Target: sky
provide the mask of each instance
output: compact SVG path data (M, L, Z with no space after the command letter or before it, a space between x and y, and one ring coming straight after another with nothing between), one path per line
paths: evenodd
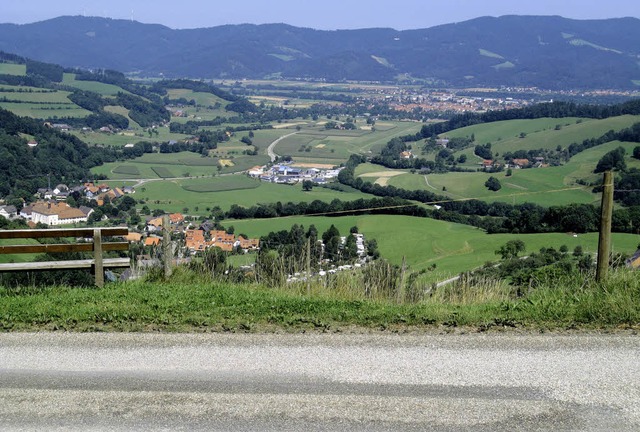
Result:
M567 18L582 19L599 19L630 16L640 18L640 6L637 0L399 0L323 0L312 2L305 0L127 0L0 0L0 23L26 24L65 15L81 15L106 17L118 19L133 19L140 22L162 24L172 28L199 28L230 24L250 23L254 24L273 23L285 23L300 27L306 27L325 30L388 27L399 30L425 28L437 25L463 21L482 16L521 15L559 15Z

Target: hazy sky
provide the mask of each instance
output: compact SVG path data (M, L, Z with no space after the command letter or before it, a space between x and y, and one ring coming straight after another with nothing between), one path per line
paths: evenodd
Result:
M124 19L132 19L146 23L158 23L174 28L194 28L243 23L285 23L297 26L321 29L344 29L378 27L391 27L399 30L430 27L435 25L462 21L481 16L496 16L512 14L525 15L560 15L568 18L583 19L596 19L627 16L640 17L640 4L637 0L321 0L312 2L307 0L77 0L0 0L0 23L30 23L64 15L76 15L97 16Z

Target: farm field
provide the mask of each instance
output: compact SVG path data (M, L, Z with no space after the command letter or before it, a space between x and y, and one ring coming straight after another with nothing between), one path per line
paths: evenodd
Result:
M39 119L52 119L68 117L85 117L92 113L72 103L31 104L27 103L20 103L0 102L0 107L10 111L19 116L28 117Z
M228 210L232 204L236 204L247 207L260 203L291 202L310 202L314 200L329 202L336 198L345 201L350 201L362 198L372 198L372 196L355 191L351 192L343 192L317 187L309 192L302 191L301 185L281 185L270 183L259 182L239 174L227 176L220 176L208 179L184 179L165 181L153 181L142 184L136 188L136 200L144 199L148 207L152 209L158 208L170 212L183 212L196 215L208 215L207 207L219 206L224 210ZM190 211L183 211L186 207ZM202 190L198 192L193 190Z
M26 65L24 64L2 63L0 63L0 74L13 75L18 76L22 76L26 75Z
M0 85L0 107L11 111L21 116L36 118L71 117L83 117L91 113L67 99L70 92L64 91L43 91L43 89L25 86L18 86Z
M640 162L630 157L637 143L624 143L615 141L583 151L575 156L564 166L533 169L512 170L512 176L507 177L505 171L496 173L474 172L470 173L456 172L424 175L407 173L397 175L402 170L389 170L383 167L370 164L359 165L355 174L366 180L374 182L384 179L388 185L411 190L426 190L455 199L475 198L490 202L500 201L518 204L526 202L532 202L543 206L562 205L569 203L599 203L600 195L591 193L591 187L582 187L575 182L580 178L592 182L597 181L602 175L593 173L594 168L603 154L620 146L626 149L626 160L628 167L640 167ZM502 183L502 188L496 192L489 191L483 184L491 175Z
M224 221L225 226L233 225L236 232L243 233L253 237L267 235L270 231L289 230L293 224L304 225L306 230L312 223L322 233L333 223L344 236L351 226L357 226L367 239L376 239L382 257L397 265L401 264L404 255L411 272L426 269L435 263L436 269L428 274L429 280L438 281L481 266L490 261L496 261L500 258L494 252L508 241L516 239L522 240L526 246L526 253L536 252L543 247L553 247L558 249L565 244L571 252L578 245L582 246L585 253L594 253L597 249L598 233L581 234L577 237L561 233L537 234L488 234L474 227L431 219L389 215L365 215L333 218L329 217L297 217L257 220L233 220ZM633 253L638 245L638 235L613 233L612 247L615 252Z
M167 90L169 98L174 99L186 98L188 101L195 100L197 105L207 107L219 104L222 109L229 104L229 102L213 94L204 92L195 92L189 89L169 89ZM193 114L197 112L195 107L188 106L184 108L189 114ZM221 110L224 112L229 113L223 110Z
M501 155L505 153L519 150L554 149L558 146L565 148L575 142L579 143L586 139L598 138L610 130L617 131L631 126L640 121L640 116L625 115L600 120L592 119L563 118L557 119L515 120L477 125L459 129L443 134L449 137L462 137L474 135L478 144L492 143L492 153ZM480 159L473 154L474 148L468 148L454 153L455 158L464 153L467 157L467 166L473 166ZM526 136L520 139L520 132L525 132ZM560 129L555 131L555 125L560 125ZM436 154L430 153L429 158L433 158Z
M81 90L90 91L106 96L115 96L119 92L129 93L129 92L116 85L108 84L95 81L90 81L76 80L76 74L72 73L64 73L62 84L77 88Z
M351 154L369 154L378 152L390 139L398 136L416 133L422 128L422 123L408 122L380 122L375 124L376 132L364 129L349 131L327 130L323 128L304 129L298 133L279 142L274 150L277 155L291 155L294 161L309 163L309 162L330 163L338 164L346 161ZM367 126L362 119L356 125L363 127Z

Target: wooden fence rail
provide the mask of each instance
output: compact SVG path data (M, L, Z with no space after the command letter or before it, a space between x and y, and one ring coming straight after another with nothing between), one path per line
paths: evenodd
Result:
M89 238L91 242L70 244L52 244L12 245L0 246L0 254L75 252L93 252L93 259L19 263L10 263L0 264L0 272L19 271L32 271L82 269L92 268L95 275L95 285L101 288L104 284L104 268L130 268L130 258L103 258L103 252L110 251L127 251L130 245L126 242L115 242L103 243L101 238L111 236L126 236L129 228L77 228L33 230L0 230L0 239L27 239L72 237Z

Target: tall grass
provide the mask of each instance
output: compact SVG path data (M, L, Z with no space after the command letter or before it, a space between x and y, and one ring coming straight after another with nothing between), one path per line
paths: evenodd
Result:
M306 330L332 331L342 328L389 329L470 326L479 330L508 326L528 328L638 328L640 324L640 280L637 273L624 269L613 270L605 283L596 284L591 275L575 273L560 282L540 281L535 287L520 293L503 281L464 279L442 287L424 286L408 277L405 303L398 304L397 294L399 278L384 274L384 261L366 270L337 273L327 277L272 286L254 282L234 282L235 276L225 270L221 273L226 278L184 267L177 268L169 280L163 281L159 271L154 279L108 284L104 289L57 287L40 288L30 287L18 289L0 288L0 331L30 330L117 331L299 331Z

